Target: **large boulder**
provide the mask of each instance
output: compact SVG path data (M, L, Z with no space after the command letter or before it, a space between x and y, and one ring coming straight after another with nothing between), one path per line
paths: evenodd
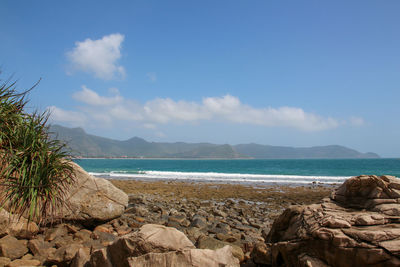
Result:
M91 176L78 165L72 162L76 177L76 183L69 188L66 199L66 207L63 211L62 215L64 220L68 220L81 221L86 224L96 221L108 221L121 215L124 211L128 204L128 196L124 192L117 188L110 182L105 179Z
M399 193L400 185L398 178L387 176L357 176L349 179L332 194L330 199L324 199L322 203L305 206L290 206L280 217L276 219L267 237L268 246L272 250L266 254L271 255L271 264L275 266L390 266L400 266L400 214Z
M115 241L107 247L93 252L90 259L91 266L126 266L200 266L239 266L239 262L232 254L232 248L228 246L215 251L206 249L196 249L192 242L181 232L174 228L160 225L148 224L141 227L139 231L122 237Z
M130 267L138 266L147 267L175 267L180 266L184 267L188 266L201 267L218 267L222 266L227 267L232 267L239 266L239 260L232 256L232 247L228 245L224 247L216 250L204 249L193 249L181 251L175 251L164 253L149 253L138 257L134 257L128 258L128 262Z

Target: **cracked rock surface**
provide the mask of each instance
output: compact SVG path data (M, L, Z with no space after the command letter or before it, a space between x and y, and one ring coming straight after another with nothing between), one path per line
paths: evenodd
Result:
M331 194L331 198L325 198L322 203L303 206L292 206L285 210L274 223L267 237L266 243L270 249L270 264L274 266L400 266L400 179L390 176L359 176L350 178Z

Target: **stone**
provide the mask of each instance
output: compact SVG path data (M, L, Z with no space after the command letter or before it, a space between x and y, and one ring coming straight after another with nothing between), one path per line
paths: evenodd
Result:
M201 249L193 249L181 251L175 251L164 253L150 253L137 257L132 257L128 259L129 266L138 266L155 267L166 266L170 267L175 266L188 266L211 267L218 267L222 266L231 267L236 267L240 266L238 260L232 254L230 246L226 246L217 250Z
M74 239L77 240L82 241L80 242L85 242L91 240L92 232L86 229L82 229L80 230L74 234Z
M90 175L75 163L71 162L75 172L76 178L76 183L68 190L66 198L66 206L60 215L62 219L67 220L79 221L85 224L89 224L95 222L109 221L120 216L128 205L128 196L121 190L115 187L111 182L101 178L96 178Z
M125 213L132 213L137 215L141 217L146 217L149 213L148 209L146 207L140 206L136 206L132 207L126 210Z
M51 241L55 239L57 237L63 237L67 235L68 235L68 229L62 224L61 224L56 227L50 228L45 231L45 235L44 240L47 241Z
M6 257L0 257L0 267L1 267L5 266L11 262L11 259L10 259Z
M13 215L6 211L5 209L1 208L0 211L0 236L9 235L14 236L18 238L32 238L39 230L39 228L35 222L30 222L26 219L17 215Z
M271 250L270 246L264 243L256 243L253 249L252 249L250 257L255 264L262 265L271 265L272 263L272 259Z
M292 206L285 210L274 222L270 231L266 237L266 245L270 247L271 266L349 266L400 266L400 221L398 220L400 204L394 204L397 200L400 186L399 179L388 176L363 175L348 179L332 193L330 199L325 199L322 203L303 206ZM257 251L260 247L254 247Z
M115 264L117 263L121 266L128 266L127 258L140 256L151 252L162 253L172 251L191 249L195 248L192 242L181 232L173 228L152 224L148 224L141 227L139 231L119 238L107 247L107 255L110 255L110 261Z
M33 259L29 260L25 259L17 259L11 262L6 266L10 267L14 267L29 266L40 266L41 264L42 263L38 260Z
M95 231L99 232L110 233L110 235L113 231L111 227L107 225L98 225L100 226L96 226L94 230Z
M113 267L112 263L110 260L109 255L106 248L105 248L94 251L91 255L90 260L90 266L95 267ZM121 261L119 266L124 266Z
M196 227L190 227L186 229L186 232L187 236L191 242L196 243L199 237L205 234L198 228Z
M373 209L375 203L367 200L381 199L384 200L391 200L399 198L400 196L399 192L397 188L400 188L400 182L398 178L391 176L380 176L380 177L373 175L368 176L366 175L362 175L347 179L338 189L332 192L331 199L347 207Z
M72 261L70 266L73 267L84 267L84 266L89 264L90 260L90 252L89 250L84 248L80 248L76 253Z
M116 236L112 234L107 232L103 232L95 230L92 234L93 239L98 240L103 244L106 245L110 244L116 240L117 238Z
M54 254L49 255L47 261L50 263L58 265L69 265L76 254L80 248L82 248L81 244L74 243L72 244L61 247L56 250Z
M203 249L210 249L215 250L221 248L222 248L227 245L231 246L232 248L232 253L241 263L244 259L244 255L243 251L240 247L227 242L224 242L208 236L203 236L199 238L198 243L198 248Z
M194 216L190 225L191 227L195 227L200 228L202 229L207 227L207 223L205 219L203 218L205 217L198 216Z
M15 237L8 235L0 239L0 256L9 258L12 260L17 259L28 253L28 249L24 241L16 239Z
M42 240L38 239L31 239L33 240L29 240L27 246L32 253L36 256L42 256L47 258L49 254L54 253L55 251L54 247L53 249L49 242L46 242Z

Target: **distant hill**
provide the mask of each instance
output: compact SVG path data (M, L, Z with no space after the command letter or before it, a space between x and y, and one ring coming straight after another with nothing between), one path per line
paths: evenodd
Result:
M325 158L329 159L338 158L379 158L379 155L370 152L368 153L361 153L355 150L342 146L335 145L323 146L319 146L303 148L299 148L278 146L274 146L254 144L242 144L234 146L234 148L239 154L246 155L253 158L268 159L286 159L290 158L295 159L308 159Z
M240 158L241 156L236 152L232 146L228 145L218 145L207 143L186 143L182 142L172 143L166 143L148 142L142 138L136 137L123 141L119 141L88 134L81 128L69 128L57 125L52 125L50 129L58 139L65 141L72 151L73 155L85 157L133 157L156 158Z
M55 137L66 142L71 150L74 156L89 157L132 157L137 158L141 157L146 158L225 158L229 159L236 158L279 159L326 158L380 158L376 153L361 153L355 150L336 145L304 148L285 147L253 144L242 144L233 146L227 144L221 145L206 143L188 143L180 142L172 143L150 142L138 137L134 137L124 141L115 140L88 134L81 128L69 128L58 125L51 125L50 130Z

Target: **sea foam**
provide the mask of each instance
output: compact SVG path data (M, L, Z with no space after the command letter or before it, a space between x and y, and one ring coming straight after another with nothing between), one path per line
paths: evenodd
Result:
M95 176L112 179L122 179L127 180L134 179L151 180L149 179L158 180L176 180L217 182L240 183L260 183L283 184L311 184L315 183L328 184L335 184L344 182L344 180L351 177L343 176L312 176L290 175L256 174L227 173L207 172L189 172L155 171L140 171L136 172L117 171L107 172L102 173L96 172L91 172L90 174Z

